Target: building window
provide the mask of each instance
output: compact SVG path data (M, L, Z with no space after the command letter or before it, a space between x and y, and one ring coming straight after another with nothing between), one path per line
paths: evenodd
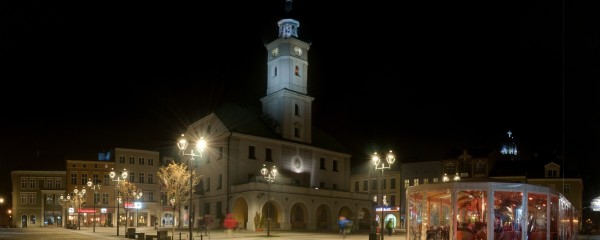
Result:
M149 166L153 166L154 164L154 159L153 158L149 158L148 160L148 164Z
M319 188L325 188L325 183L324 182L320 182L319 184Z
M206 180L206 184L205 188L206 190L204 191L209 192L210 190L210 185L211 187L210 182L210 177L207 177Z
M21 196L21 204L27 204L28 202L28 194L26 194L22 193Z
M36 224L36 215L32 214L30 216L30 223L32 224Z
M53 180L51 179L47 179L45 188L47 189L51 189L53 186Z
M145 158L141 157L140 157L138 162L140 166L141 165L144 165L145 163Z
M136 182L135 181L135 172L129 172L129 179L130 177L129 181L132 183Z
M332 184L332 190L337 190L337 184Z
M34 193L32 194L30 194L29 197L29 204L36 204L36 194Z
M217 189L221 189L222 187L222 174L219 174L218 181Z
M325 159L326 158L320 158L320 169L325 170L326 170Z
M62 188L61 179L56 179L54 185L55 183L55 189L60 189Z
M396 189L396 178L391 178L390 181L390 189Z
M563 187L563 194L568 194L570 191L570 184L564 184Z
M426 178L424 180L423 178L423 183L426 184L428 184L428 180L430 179Z
M248 158L251 159L256 159L255 152L255 146L249 146L248 153Z
M93 193L94 197L94 204L99 204L100 202L100 194L98 193Z
M373 179L372 182L371 186L372 184L372 190L378 190L377 180L375 179Z
M93 174L93 184L95 184L95 185L100 183L99 176L98 174Z
M555 177L559 176L557 174L557 170L553 170L555 169L551 170L547 170L547 177Z
M205 215L209 215L210 213L210 203L205 203L204 206L204 213Z
M129 164L135 164L135 157L134 156L130 156L129 159Z
M419 179L414 179L413 182L413 186L418 186L419 184Z
M27 189L27 182L28 182L26 178L22 178L21 181L21 188L23 189Z
M355 181L354 186L354 192L359 192L360 182L359 181Z
M34 179L30 179L29 182L29 186L31 189L35 189L36 187L36 180Z
M438 178L433 178L433 183L438 183L439 179L438 181Z
M387 184L385 183L387 183L386 179L382 179L381 182L382 186L382 190L388 189L387 188Z
M299 66L296 65L295 68L295 72L293 73L297 76L300 76L300 71Z
M77 174L75 173L71 173L71 184L73 185L77 185Z
M264 160L271 162L273 161L272 156L272 149L268 148L267 147L265 151L266 157L266 159Z
M404 189L406 190L410 185L410 180L409 179L405 179L404 182Z
M369 190L368 184L368 180L363 180L363 191L366 192Z
M111 184L108 184L111 182L110 175L108 174L104 174L104 181L103 185L107 186Z
M102 204L104 205L108 205L108 200L109 196L108 193L102 193Z
M146 174L142 173L137 174L139 175L139 183L144 183L144 178L145 176L144 175Z
M81 185L85 185L84 186L87 184L88 178L88 174L86 173L82 173L81 176Z
M390 195L390 204L388 205L392 206L396 206L396 195Z
M333 170L334 172L338 172L338 161L337 160L333 160Z
M277 72L278 70L276 65L274 68L274 77L278 76L277 75Z
M298 128L294 128L294 136L298 138L300 137L300 129Z
M300 116L300 112L299 105L297 104L295 104L295 114L296 116Z
M154 178L153 173L149 173L148 176L148 184L153 184L154 183L153 178Z
M150 202L154 202L154 192L152 191L148 191L147 193L148 201Z
M125 163L125 156L119 156L119 162L121 163Z

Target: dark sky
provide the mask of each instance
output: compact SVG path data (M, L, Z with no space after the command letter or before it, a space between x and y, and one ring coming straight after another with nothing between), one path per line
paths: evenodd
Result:
M64 159L95 159L97 151L118 147L169 150L188 124L200 118L224 101L235 101L251 107L260 107L259 99L266 94L266 51L264 45L277 37L277 20L290 17L300 20L299 39L312 43L309 53L309 95L315 97L313 123L334 135L350 148L356 162L366 161L369 153L394 149L401 161L439 160L454 150L465 148L490 149L498 147L509 129L513 132L524 155L555 152L565 156L565 165L592 176L598 166L600 140L599 49L598 12L581 1L570 2L558 1L405 1L392 4L387 1L319 1L295 0L292 12L285 13L283 0L255 1L216 1L210 4L190 2L118 2L9 1L3 4L1 44L2 49L0 139L1 174L8 177L10 170L64 169ZM585 179L586 187L600 183L600 179ZM2 185L0 195L9 195L10 190Z

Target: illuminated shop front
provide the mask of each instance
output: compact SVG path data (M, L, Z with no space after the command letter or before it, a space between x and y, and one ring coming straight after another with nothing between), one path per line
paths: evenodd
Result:
M577 225L577 219L574 215L574 210L570 202L559 193L547 187L521 183L503 182L499 180L489 179L481 180L471 179L467 181L449 182L412 186L407 189L407 239L414 240L447 240L451 239L466 240L485 240L489 239L500 240L569 240L574 239L574 231Z

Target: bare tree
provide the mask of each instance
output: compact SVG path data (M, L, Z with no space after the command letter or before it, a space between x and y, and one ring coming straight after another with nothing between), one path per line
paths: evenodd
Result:
M129 227L128 217L128 213L130 205L126 206L125 204L130 204L136 200L141 189L140 188L139 190L135 184L128 181L124 181L120 184L118 184L118 191L121 197L123 206L125 210L126 222L126 226Z
M166 196L169 203L173 200L173 209L180 209L182 205L188 203L191 197L190 190L199 183L201 177L197 176L192 178L191 187L190 184L190 172L185 164L172 163L167 166L160 167L157 175L161 180L163 189L165 189ZM174 223L173 225L173 235L174 233ZM182 223L179 221L179 225Z

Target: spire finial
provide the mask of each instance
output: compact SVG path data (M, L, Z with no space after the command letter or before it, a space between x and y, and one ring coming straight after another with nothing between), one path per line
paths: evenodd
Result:
M290 12L292 9L292 0L286 0L285 5L285 10L286 12Z

